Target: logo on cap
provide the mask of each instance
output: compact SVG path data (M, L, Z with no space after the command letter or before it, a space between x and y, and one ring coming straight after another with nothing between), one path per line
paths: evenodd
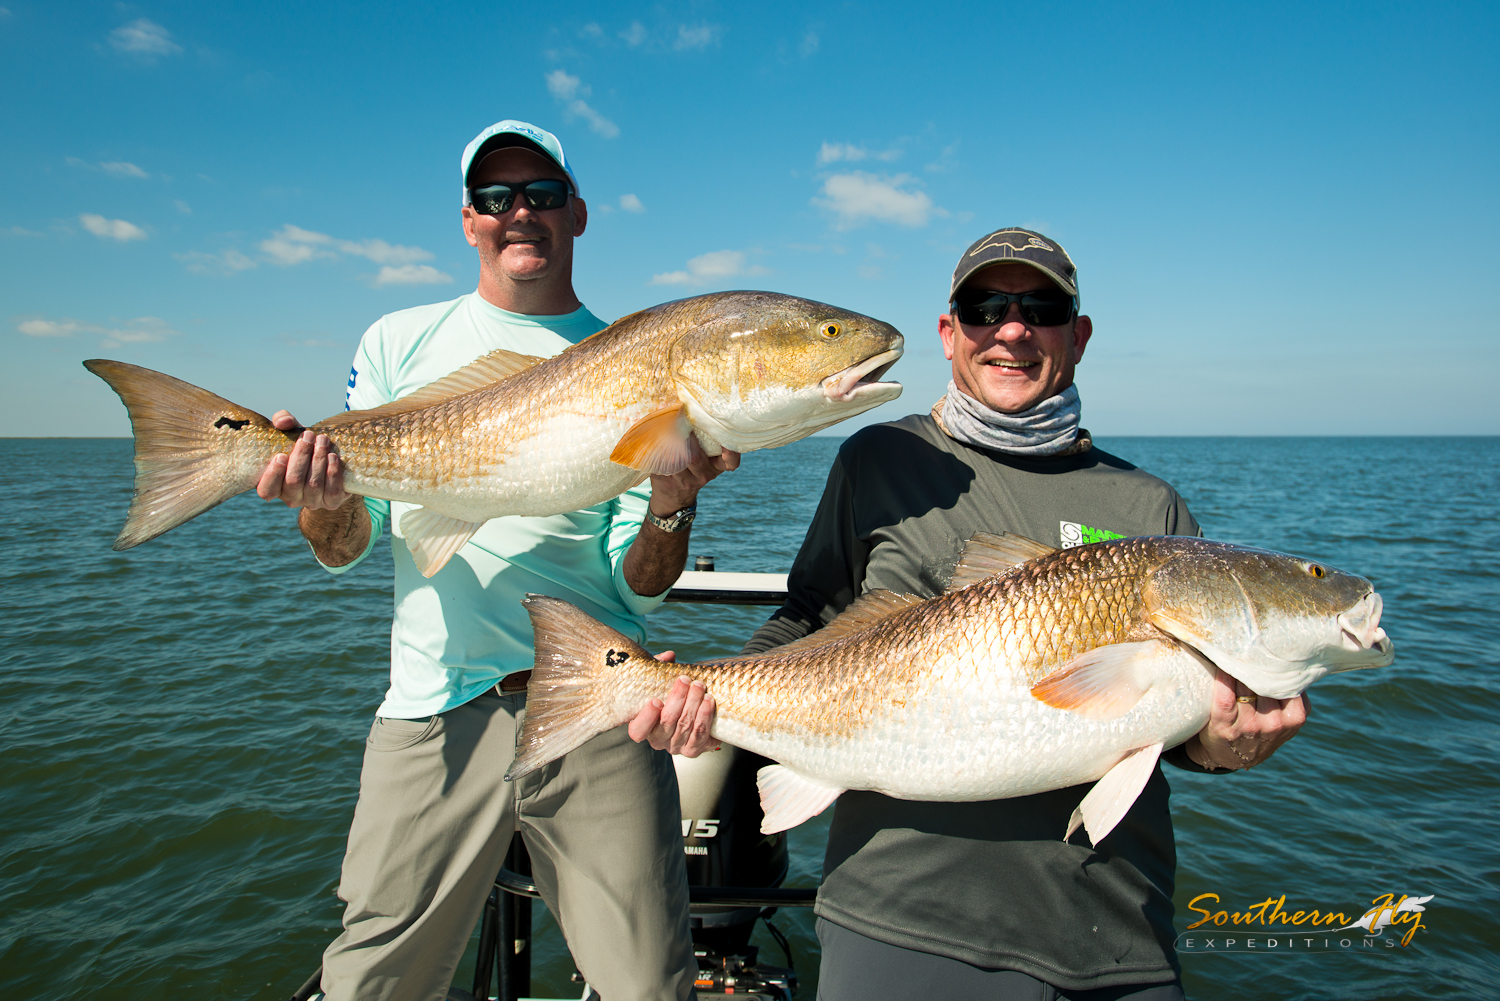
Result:
M1019 231L1005 231L993 235L979 246L970 251L969 256L974 256L988 249L996 249L1007 248L1015 254L1029 249L1039 249L1057 253L1057 249L1038 237ZM1010 239L1003 238L1008 234L1024 235L1027 239L1025 243L1018 246Z

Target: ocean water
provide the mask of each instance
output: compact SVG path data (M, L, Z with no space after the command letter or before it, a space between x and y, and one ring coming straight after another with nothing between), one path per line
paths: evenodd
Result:
M127 554L109 549L129 499L131 468L128 440L0 440L0 709L0 998L286 997L314 968L338 924L337 878L366 730L384 689L390 603L388 553L337 579L313 565L287 510L245 496ZM1464 998L1493 996L1500 978L1500 778L1500 675L1493 636L1500 586L1493 548L1500 483L1500 439L1111 438L1099 444L1176 484L1211 537L1293 552L1372 577L1385 600L1384 624L1398 648L1393 667L1332 677L1313 687L1310 724L1269 763L1248 773L1206 777L1169 769L1178 841L1178 928L1196 941L1183 960L1188 997L1252 999ZM784 571L795 554L838 441L812 439L749 458L705 495L692 546L725 570ZM1235 912L1284 896L1283 910L1341 911L1353 921L1385 894L1431 898L1409 946L1397 939L1409 924L1372 939L1355 932L1269 937L1254 924L1186 931L1196 907ZM672 605L651 617L652 645L693 658L734 652L769 611ZM577 997L563 946L539 907L535 994ZM816 945L808 912L781 912L776 923L790 935L806 999L816 988ZM815 821L793 832L793 883L817 883L826 822ZM755 939L774 963L780 951L762 931ZM469 960L455 982L468 986Z

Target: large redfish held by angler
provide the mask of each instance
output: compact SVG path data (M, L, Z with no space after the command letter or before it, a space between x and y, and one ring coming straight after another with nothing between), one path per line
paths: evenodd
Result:
M1021 538L980 535L969 541L947 592L930 600L878 590L866 593L832 622L805 638L766 653L695 664L659 662L637 644L558 598L527 597L536 639L527 711L510 777L522 776L635 715L648 697L662 697L681 674L703 681L718 705L713 736L779 762L758 774L767 834L786 829L820 812L847 789L871 790L908 800L977 801L1021 796L1093 782L1063 838L1082 825L1096 845L1119 822L1153 773L1160 753L1200 732L1210 717L1215 666L1267 698L1289 699L1329 673L1390 664L1394 646L1379 625L1382 603L1369 580L1293 556L1191 537L1138 537L1058 550Z
M345 487L352 493L422 506L401 516L399 528L421 573L432 577L487 519L507 515L545 516L581 509L611 499L653 474L672 474L688 466L696 448L715 456L726 448L742 452L788 444L900 395L900 384L877 381L902 354L903 336L889 324L826 304L768 292L721 292L667 303L632 314L547 360L500 350L394 403L368 410L345 412L310 427L331 439L343 460ZM94 359L83 363L121 395L135 432L135 494L114 548L121 551L150 540L254 485L268 460L288 450L303 429L280 432L263 416L175 378L122 362Z

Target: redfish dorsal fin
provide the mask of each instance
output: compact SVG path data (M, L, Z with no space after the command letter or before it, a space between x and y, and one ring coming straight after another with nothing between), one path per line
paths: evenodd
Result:
M1001 534L977 533L965 544L945 593L961 589L1000 573L1004 573L1027 561L1056 552L1055 548L1019 535L1008 533Z
M668 404L646 415L630 427L620 439L610 456L611 461L630 468L657 475L670 475L686 468L694 458L696 443L686 406L676 399Z
M768 651L768 655L778 655L822 646L869 627L890 615L916 605L922 604L926 599L911 595L904 595L886 590L874 590L862 595L843 612L825 626L806 637Z
M366 410L352 411L337 415L319 423L318 430L362 421L374 417L395 415L421 409L488 386L531 368L546 359L536 356L524 355L502 349L497 349L464 367L388 404Z

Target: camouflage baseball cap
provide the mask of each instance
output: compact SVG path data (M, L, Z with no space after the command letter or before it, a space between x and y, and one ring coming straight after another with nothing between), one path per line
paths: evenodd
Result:
M1009 227L992 232L973 243L962 256L954 272L950 293L950 299L964 282L980 270L990 265L1005 261L1017 261L1031 265L1050 277L1071 295L1078 296L1076 268L1070 257L1060 245L1036 232L1015 227Z

